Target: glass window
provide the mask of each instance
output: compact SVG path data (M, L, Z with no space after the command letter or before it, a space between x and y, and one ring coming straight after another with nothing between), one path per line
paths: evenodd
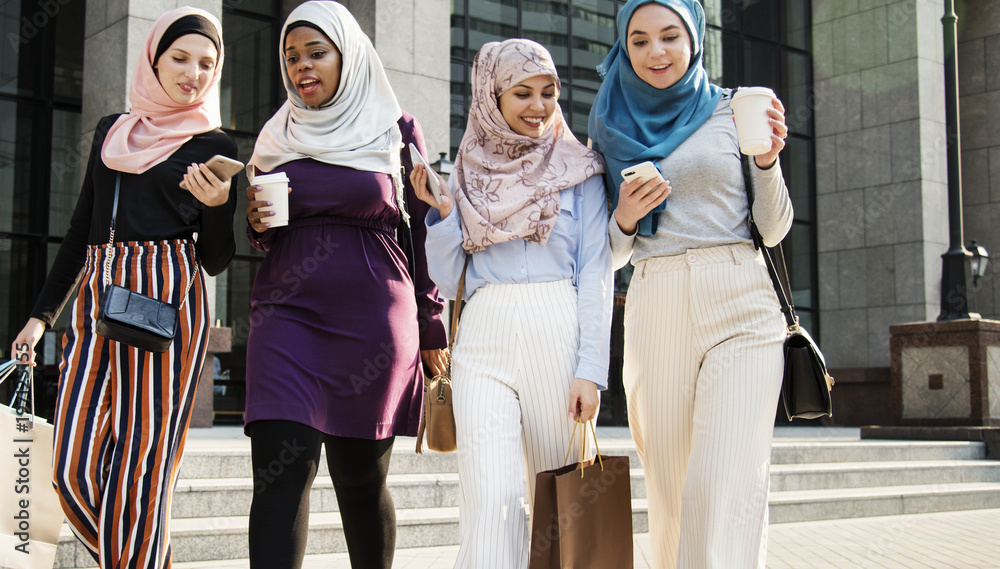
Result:
M451 20L452 20L451 35L451 57L460 59L471 58L475 54L470 54L467 56L465 42L466 33L465 24L465 16L453 14Z
M572 93L572 108L570 123L570 127L577 137L582 142L586 144L589 134L588 124L590 111L596 97L596 93L586 90L578 89L574 89Z
M782 101L785 107L786 122L792 134L809 136L813 136L813 110L811 102L812 86L812 64L810 55L790 50L783 50L783 62Z
M49 232L53 235L64 235L67 230L81 190L83 172L86 166L84 153L89 154L89 142L85 147L81 142L82 125L80 113L75 111L54 110L53 115L51 173L49 183Z
M617 37L615 22L616 7L614 2L605 0L591 0L582 2L574 2L572 17L572 66L571 73L563 78L564 82L568 80L576 87L585 87L596 91L600 86L601 80L596 70L597 66L602 63L610 51Z
M782 170L791 199L793 203L795 219L803 221L812 221L814 205L813 167L814 145L812 139L791 136L786 141L786 146L780 157Z
M46 73L52 69L46 62L46 50L49 46L46 30L52 24L53 18L33 2L10 1L0 4L0 21L2 21L3 47L0 57L0 93L17 94L28 96L42 96ZM21 74L20 70L30 71Z
M810 49L811 33L811 16L807 4L799 0L781 0L781 40L783 44L801 50L806 50Z
M274 0L223 0L224 9L228 11L232 10L244 12L249 12L261 16L278 17L278 3ZM224 33L228 33L228 28L224 27Z
M812 277L815 254L814 241L811 237L811 226L804 224L795 224L782 244L786 261L790 283L796 308L814 308L813 283Z
M37 239L0 239L0 322L6 322L0 342L0 349L5 356L9 356L9 348L17 334L27 321L36 300L40 288L39 284L44 280L46 268L46 245Z
M245 347L251 324L249 319L250 303L250 295L255 277L262 261L258 259L239 260L234 261L224 275L227 282L226 286L228 291L226 312L229 318L224 322L233 329L233 346L240 345Z
M48 130L44 126L44 111L40 106L26 102L17 103L0 99L0 203L8 204L0 215L0 231L15 233L41 233L40 217L45 210L45 189L41 180L37 175L40 171L47 173L50 167L45 162L45 152L34 152L38 144L38 137Z
M524 0L522 4L521 17L523 24L523 37L536 41L548 49L561 76L565 77L569 75L563 71L568 68L569 60L568 22L569 8L567 1L550 1Z
M717 15L713 14L713 19L706 21L712 21L715 25L720 26L724 29L739 32L743 31L743 9L749 0L721 0L718 2Z
M275 40L275 23L227 12L223 16L226 59L221 84L221 111L223 128L247 132L258 132L275 111L279 103L278 92L283 93Z
M748 36L775 42L780 41L778 17L779 5L778 0L756 0L752 1L738 0L734 3L741 8L743 23L743 31Z
M84 26L80 24L85 20L85 1L59 2L59 10L55 25L55 53L53 83L53 90L55 98L68 99L78 101L82 98L83 62Z
M449 123L451 147L450 151L452 160L456 156L458 147L464 134L467 118L467 106L466 102L471 95L471 84L468 78L471 68L466 64L452 62L451 67L451 80L450 113Z
M718 85L722 85L725 76L724 69L724 56L723 33L717 29L710 28L706 30L703 61L711 82Z
M780 52L777 45L747 38L743 43L743 65L744 73L741 84L748 85L772 87L777 93L781 84Z
M468 5L469 18L468 23L468 48L470 56L474 56L484 44L493 41L499 41L518 36L519 11L517 5L517 0L469 0Z

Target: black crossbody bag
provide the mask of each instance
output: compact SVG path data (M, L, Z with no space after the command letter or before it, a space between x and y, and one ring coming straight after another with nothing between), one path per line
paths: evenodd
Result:
M101 300L96 325L96 332L103 337L143 350L156 353L166 352L174 340L179 322L179 311L186 299L195 276L190 278L179 307L144 295L118 285L111 284L111 267L114 255L113 247L121 177L120 173L116 175L115 191L108 249L104 269L103 282L105 286L104 294Z
M786 322L786 339L784 343L785 360L781 393L781 399L788 419L798 418L811 419L832 415L831 391L835 379L829 375L823 355L807 331L801 327L792 302L782 247L780 243L775 247L776 259L772 258L771 253L764 244L753 218L754 193L750 171L750 157L741 154L745 185L750 209L749 218L750 232L756 249L761 250ZM776 260L785 278L781 279L776 268Z

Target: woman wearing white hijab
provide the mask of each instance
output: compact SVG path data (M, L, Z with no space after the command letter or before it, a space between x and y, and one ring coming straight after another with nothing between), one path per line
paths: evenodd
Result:
M309 492L324 445L353 567L390 568L395 544L395 517L392 499L385 482L395 435L413 436L417 433L422 395L421 355L430 362L440 361L446 343L439 315L442 307L419 262L413 262L419 296L407 270L407 259L393 237L401 219L400 143L419 138L401 111L375 50L347 9L334 1L302 3L289 16L282 31L282 74L289 99L263 128L248 167L250 175L284 172L290 181L288 226L271 228L261 219L270 215L269 204L254 198L255 186L247 189L250 243L267 253L253 284L247 353L246 433L251 437L255 488L249 527L251 568L300 567L308 536ZM426 324L418 327L418 312Z

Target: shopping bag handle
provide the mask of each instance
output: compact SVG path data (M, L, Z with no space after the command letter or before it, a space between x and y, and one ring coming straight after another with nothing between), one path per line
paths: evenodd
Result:
M581 478L584 476L584 468L583 464L586 459L587 439L587 430L582 421L577 420L575 423L568 448L564 460L564 466L568 465L568 460L578 428L582 429L580 452L580 459L579 459ZM594 428L593 420L587 422L593 435L596 452L596 456L602 472L604 469L602 460L597 441L596 432Z

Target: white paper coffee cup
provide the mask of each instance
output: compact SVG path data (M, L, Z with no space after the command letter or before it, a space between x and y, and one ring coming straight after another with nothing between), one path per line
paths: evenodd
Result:
M270 202L274 205L266 206L269 211L273 211L275 215L261 218L261 222L269 223L271 227L287 226L289 218L288 189L289 179L283 171L275 174L257 175L252 179L251 184L262 188L255 194L256 200Z
M766 110L772 107L772 100L775 95L771 89L764 87L740 87L732 97L731 106L734 114L740 151L744 154L753 156L763 154L771 150L771 140L772 130Z

